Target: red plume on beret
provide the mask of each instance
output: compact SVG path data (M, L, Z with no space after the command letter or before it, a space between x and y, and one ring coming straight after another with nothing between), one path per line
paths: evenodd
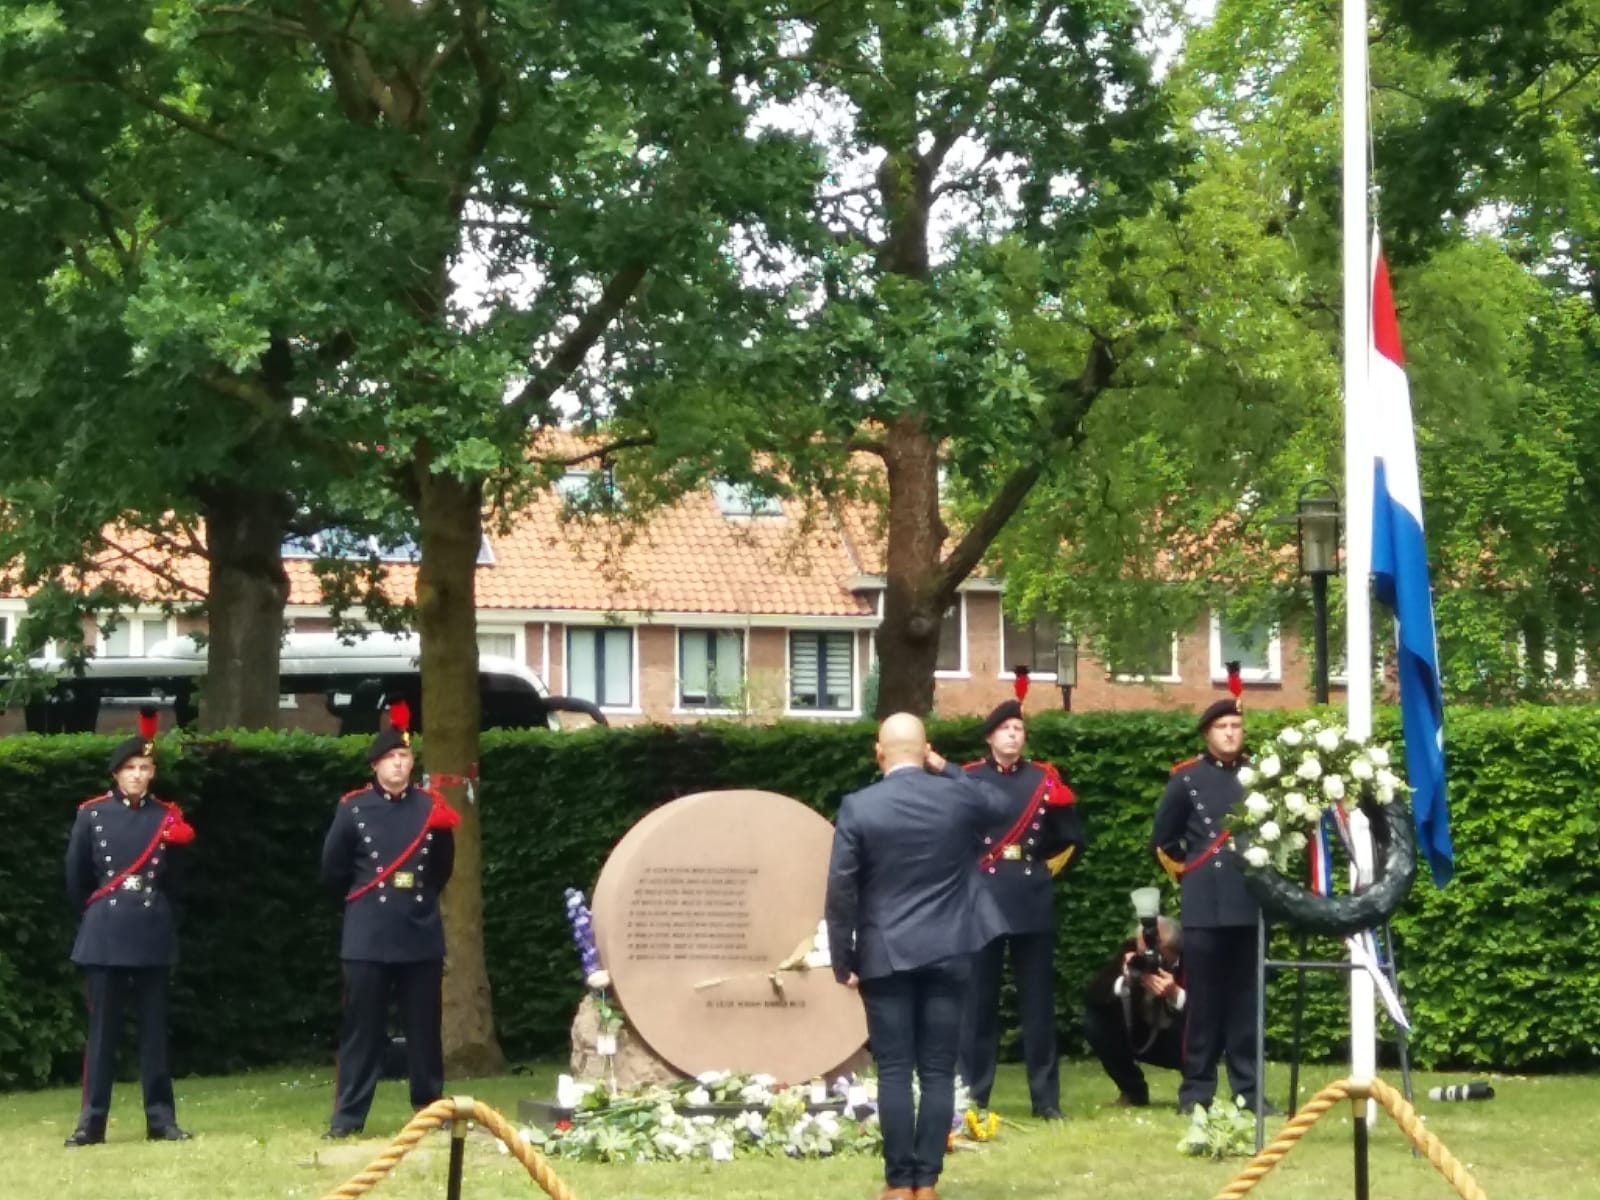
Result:
M139 736L147 742L152 741L158 733L159 723L157 711L153 707L145 706L139 709L137 727Z
M1018 702L1025 700L1030 680L1030 668L1024 665L1018 665L1013 668L1014 678L1013 688Z
M410 717L409 704L404 700L397 700L390 706L389 715L392 728L401 733L408 732Z
M1226 664L1227 674L1227 684L1229 692L1237 699L1241 696L1243 689L1241 674L1241 665L1239 661L1231 661Z

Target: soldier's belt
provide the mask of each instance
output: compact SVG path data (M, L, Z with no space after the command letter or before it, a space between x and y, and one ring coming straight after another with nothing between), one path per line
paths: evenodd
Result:
M1022 848L1016 844L1008 844L1003 847L1001 853L1001 859L1008 861L1020 861L1024 858Z

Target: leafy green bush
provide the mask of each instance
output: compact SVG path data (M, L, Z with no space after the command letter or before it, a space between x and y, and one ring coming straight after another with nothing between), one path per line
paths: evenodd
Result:
M1442 892L1422 876L1394 927L1403 993L1415 1030L1411 1050L1418 1064L1515 1068L1585 1064L1600 1058L1600 979L1579 969L1600 937L1600 824L1584 787L1600 770L1600 708L1526 708L1449 712L1446 732L1458 877ZM198 832L183 906L182 959L174 980L174 1059L179 1072L217 1072L286 1061L331 1061L338 1022L337 904L317 883L319 848L335 799L364 780L363 741L291 733L162 742L157 792L183 804ZM514 1056L563 1050L582 985L563 912L564 888L591 890L611 845L650 808L691 792L753 785L791 795L831 817L842 794L874 779L872 724L783 723L759 727L728 724L485 734L482 756L486 947L501 1041ZM10 835L0 880L0 1087L74 1077L81 1052L82 991L68 958L74 927L61 884L65 840L77 802L104 789L108 737L59 736L0 739L0 819ZM1187 713L1049 714L1032 717L1030 754L1057 761L1080 799L1091 839L1083 864L1061 880L1057 1002L1063 1054L1084 1054L1078 1015L1086 983L1133 927L1129 890L1157 882L1175 913L1176 895L1145 851L1152 814L1171 765L1199 746ZM1308 979L1303 1055L1310 1061L1348 1054L1347 976L1330 970ZM1281 975L1269 991L1269 1053L1287 1053L1295 984ZM958 762L983 750L974 719L933 723L933 742ZM1257 713L1249 721L1257 736L1305 714ZM1398 740L1396 714L1381 714L1379 735ZM1290 937L1276 933L1275 958L1299 953ZM1343 958L1340 946L1312 942L1311 956Z

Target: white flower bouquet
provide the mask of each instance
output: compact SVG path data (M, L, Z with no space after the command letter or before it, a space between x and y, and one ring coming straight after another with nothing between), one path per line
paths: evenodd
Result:
M1391 747L1355 737L1342 727L1312 719L1285 728L1260 749L1252 764L1241 767L1237 778L1246 791L1244 801L1228 819L1228 829L1244 843L1243 858L1248 869L1272 870L1287 877L1315 834L1324 812L1333 804L1355 805L1366 799L1385 806L1408 789L1391 770Z

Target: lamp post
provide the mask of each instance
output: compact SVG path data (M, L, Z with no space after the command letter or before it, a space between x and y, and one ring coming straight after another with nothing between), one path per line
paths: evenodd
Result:
M1311 579L1314 623L1314 699L1317 704L1328 703L1328 613L1327 598L1328 578L1339 571L1340 507L1338 493L1329 481L1319 478L1309 481L1300 488L1297 498L1297 537L1300 573Z
M1071 711L1071 695L1077 681L1078 646L1072 637L1064 637L1058 641L1056 649L1056 680L1061 692L1064 711Z

